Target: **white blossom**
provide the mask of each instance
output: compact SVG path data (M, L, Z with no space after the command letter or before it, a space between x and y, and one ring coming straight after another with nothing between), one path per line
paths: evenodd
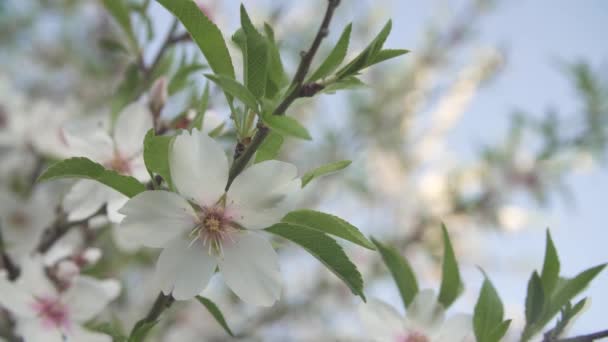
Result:
M228 160L220 145L208 136L194 129L190 135L187 131L176 137L170 152L170 168L172 180L179 194L166 191L146 191L132 198L120 211L126 215L121 224L124 236L149 247L163 248L156 267L156 276L164 293L172 293L176 299L189 299L200 293L205 287L218 266L225 282L243 301L264 306L272 305L279 298L281 285L278 258L269 241L256 231L276 223L291 209L295 192L301 187L295 166L279 161L267 161L256 164L246 169L236 178L228 191L224 190L228 177Z
M98 314L114 299L118 296L120 289L119 283L114 280L105 280L101 281L87 276L77 276L65 287L52 283L45 273L40 257L35 257L23 263L20 276L14 283L8 280L4 271L0 275L0 306L12 313L16 322L16 333L28 342L108 342L112 340L110 336L86 330L81 324L90 320Z
M434 291L427 289L419 292L408 307L406 317L402 317L393 307L379 300L372 299L366 304L360 307L360 316L365 329L372 340L379 342L474 342L471 316L464 314L456 314L445 321L445 310L437 300Z

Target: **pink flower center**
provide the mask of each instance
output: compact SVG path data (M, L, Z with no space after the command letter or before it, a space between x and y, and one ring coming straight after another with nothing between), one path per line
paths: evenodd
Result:
M65 304L64 304L57 298L42 297L44 298L37 298L35 303L33 304L34 310L35 310L45 326L51 328L69 328L69 319L68 310Z
M405 335L401 335L396 338L395 342L429 342L430 340L427 336L418 332L410 332L412 333L408 333Z
M193 230L192 234L196 235L195 240L200 239L204 245L208 247L210 253L221 254L222 252L222 244L231 239L231 233L236 230L233 225L232 218L222 206L215 206L213 207L203 207L199 214L199 225Z
M116 152L113 159L106 163L105 164L106 167L119 173L124 175L128 175L131 174L132 168L131 170L130 160L122 156L117 152Z

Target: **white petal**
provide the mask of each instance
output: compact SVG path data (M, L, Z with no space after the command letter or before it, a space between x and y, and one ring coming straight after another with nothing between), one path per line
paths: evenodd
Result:
M177 194L166 191L145 191L130 199L119 212L125 216L118 229L123 229L119 236L146 246L153 247L161 247L169 241L195 227L196 214L190 204L183 198Z
M128 253L132 253L144 246L138 241L138 239L133 237L131 232L127 229L122 228L119 224L115 224L111 229L111 233L114 241L117 247L122 251Z
M108 335L96 332L89 331L79 326L75 326L69 331L69 335L67 337L66 342L112 342L112 338Z
M135 102L126 107L118 117L115 125L113 134L116 145L122 156L128 158L143 151L143 142L146 134L153 126L153 121L152 116L146 105L140 102Z
M109 121L107 116L98 116L83 119L79 119L68 122L62 129L64 139L70 150L72 156L81 156L89 158L98 163L103 163L111 160L114 152L114 145L109 133Z
M108 196L116 191L96 181L87 179L83 179L77 181L67 194L63 201L63 208L68 214L68 220L72 221L79 220L89 217L96 212L106 203Z
M53 326L48 327L43 325L43 322L37 319L32 319L34 320L19 321L17 325L16 330L17 334L21 336L24 341L31 342L65 342L61 331Z
M228 162L225 154L221 146L211 138L197 130L192 130L191 136L187 131L176 137L171 149L170 158L170 168L172 180L176 187L179 193L202 206L212 206L223 195L228 175Z
M86 276L78 276L73 282L69 289L64 293L63 298L64 303L69 307L70 318L77 322L85 322L91 319L98 314L113 300L117 297L120 291L120 284L115 280L99 280Z
M34 297L23 289L7 279L6 271L2 271L0 274L0 306L6 309L20 318L31 318L36 316L36 314L32 308L32 304L34 303Z
M287 194L286 189L292 190L292 188L286 188L286 185L292 182L297 177L297 170L295 166L291 164L274 160L270 160L253 165L246 169L239 175L235 179L228 192L228 198L241 206L247 205L251 209L273 208L283 200L284 200Z
M472 323L472 319L471 315L463 314L456 314L445 321L440 330L438 337L432 341L436 342L460 342L473 341L472 337L473 333Z
M120 214L119 211L127 202L129 199L128 197L122 194L117 192L108 198L107 205L107 212L108 218L110 222L117 223L121 222L125 215Z
M16 282L17 286L34 296L41 297L54 297L57 293L56 289L47 276L44 268L44 264L41 256L38 254L27 258L22 261L20 275Z
M219 257L219 266L224 279L228 285L243 301L260 306L271 306L280 297L281 287L281 277L277 255L269 241L257 233L247 232L240 232L232 235L233 241L223 241L223 257Z
M198 241L192 243L188 239L178 238L173 241L162 251L157 263L155 277L161 288L164 293L168 294L172 293L174 298L178 300L188 300L199 294L207 285L216 268L217 263L214 257L209 255L207 249Z
M235 202L228 204L229 212L232 212L233 220L248 229L264 229L276 223L290 211L294 208L295 201L297 197L295 195L300 188L300 180L293 180L276 191L277 197L281 196L282 200L276 206L269 208L255 208L255 200L252 204L248 203L239 204Z
M426 333L430 333L431 334L437 331L443 322L445 313L443 307L438 303L437 298L433 290L429 289L425 289L418 292L407 310L407 316L406 314L408 328Z
M401 336L405 333L404 318L391 306L384 302L377 299L372 298L365 304L361 304L359 307L359 315L363 324L363 326L369 336L374 338L375 341L395 341L397 337Z

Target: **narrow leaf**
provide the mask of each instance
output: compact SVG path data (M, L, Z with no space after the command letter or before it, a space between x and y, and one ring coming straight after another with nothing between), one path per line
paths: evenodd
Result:
M548 317L547 321L560 311L560 309L573 298L586 288L593 279L605 268L606 264L602 264L588 269L580 273L573 278L569 279L565 279L563 283L557 285L551 298L547 312Z
M233 96L238 99L247 106L254 111L258 111L258 106L256 97L244 86L235 80L231 78L221 75L206 74L205 76L212 81L218 85L227 93Z
M57 162L50 166L38 179L39 182L64 178L83 178L95 180L116 190L129 197L132 197L146 190L145 186L136 179L130 176L121 175L114 171L106 169L101 165L83 157L76 157Z
M187 85L187 81L190 75L195 72L206 68L206 66L201 64L196 63L181 67L174 75L169 83L168 87L168 91L169 95L175 94L177 92L182 89Z
M488 278L486 277L481 288L477 303L476 303L474 311L473 324L475 335L478 341L491 342L497 342L492 337L495 329L503 323L503 317L504 311L502 302L496 290Z
M410 52L409 50L401 49L386 49L378 52L374 58L368 63L368 67L393 58L406 54Z
M351 160L345 160L323 165L304 174L302 178L302 187L305 187L309 182L318 177L322 176L339 171L347 167L351 164Z
M215 303L208 299L204 297L200 296L196 296L196 298L209 312L214 318L222 327L226 332L226 333L232 337L234 337L234 335L227 323L224 316Z
M170 188L173 188L170 172L169 161L169 151L173 136L155 136L152 128L146 135L144 141L144 151L143 155L145 164L149 172L160 175Z
M205 114L207 110L209 103L209 95L210 97L209 88L209 83L207 82L205 86L198 110L197 114L190 124L190 130L193 128L200 130L202 130L204 119Z
M273 115L270 114L262 116L263 121L273 130L278 133L285 136L291 136L302 139L306 140L310 140L312 139L307 129L300 124L296 119L282 115Z
M352 24L348 24L345 28L340 37L336 45L324 61L318 68L310 77L307 81L307 83L313 82L318 80L324 78L332 73L343 61L346 55L348 49L351 32L352 28Z
M275 159L278 155L284 140L283 136L275 132L271 132L262 143L256 152L255 163L258 163L267 160Z
M357 74L361 70L368 66L373 61L377 54L381 49L392 28L392 22L389 20L383 28L369 45L356 57L349 63L338 71L336 75L338 79Z
M128 339L128 342L144 342L146 337L154 326L158 323L158 321L148 322L141 320L135 325L131 334Z
M357 228L344 220L336 216L316 211L304 209L306 210L297 210L289 213L281 220L284 222L303 226L345 239L368 249L375 250L374 244L367 239Z
M418 292L418 284L414 273L408 262L402 257L398 251L391 247L383 245L372 237L372 241L375 245L383 260L393 277L398 288L405 308L409 306Z
M458 266L452 245L448 233L447 228L442 224L443 239L444 245L444 253L442 271L442 280L439 295L439 301L447 310L451 305L463 291L463 286L460 275Z
M137 41L133 32L130 18L129 9L126 4L124 0L102 0L103 4L106 9L112 16L117 22L122 29L127 35L129 42L133 48L137 48Z
M268 43L265 37L256 30L250 19L244 6L242 3L240 8L241 18L241 25L246 38L245 45L243 52L245 57L244 66L244 81L245 85L256 98L262 98L265 94L265 88L267 83L268 55Z
M235 77L232 61L225 42L221 32L215 24L209 20L205 14L200 10L195 1L189 0L156 0L163 6L177 17L190 34L200 49L214 73L228 77L233 78Z
M299 245L320 261L349 287L354 294L359 296L365 301L365 296L363 290L363 280L361 275L354 264L350 260L340 245L334 239L319 231L302 226L286 223L278 223L264 230L282 237Z
M546 245L544 261L542 270L541 274L541 278L544 291L547 295L551 295L559 278L560 267L560 263L557 251L551 237L549 229L546 233Z
M526 323L528 325L532 325L538 321L542 315L545 301L545 297L542 282L540 277L537 272L533 272L528 284L526 299L525 311Z

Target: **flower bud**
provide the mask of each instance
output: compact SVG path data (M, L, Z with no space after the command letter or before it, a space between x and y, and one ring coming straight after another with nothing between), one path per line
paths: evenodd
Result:
M80 273L80 269L74 261L66 259L58 263L56 271L56 275L57 279L63 284L70 284L74 277L75 277Z
M159 115L165 104L168 98L168 94L167 81L165 77L161 77L155 81L151 88L150 93L150 98L149 105L151 110L154 115Z

